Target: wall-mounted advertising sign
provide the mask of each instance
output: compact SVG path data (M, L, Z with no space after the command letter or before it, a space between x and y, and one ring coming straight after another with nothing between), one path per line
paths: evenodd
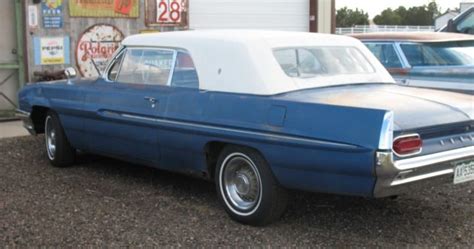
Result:
M33 29L38 28L38 9L36 5L29 5L28 8L28 24L29 28Z
M69 0L69 11L71 17L101 17L124 18L135 18L139 17L139 0Z
M47 65L66 64L70 64L70 60L69 58L70 52L70 48L69 37L33 37L34 47L34 53L35 65Z
M43 18L43 27L46 29L58 28L62 28L63 26L63 0L42 0L41 7L42 14Z
M124 38L122 32L112 25L104 24L99 24L91 27L82 34L77 43L76 52L76 60L78 68L82 76L87 77L93 77L98 76L97 70L95 69L94 62L98 68L102 71L105 69L107 61L119 47L121 42Z
M177 26L186 27L188 23L188 0L145 0L145 24L148 26Z

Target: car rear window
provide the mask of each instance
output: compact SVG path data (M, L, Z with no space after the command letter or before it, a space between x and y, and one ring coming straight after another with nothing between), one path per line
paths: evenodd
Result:
M276 59L285 73L290 77L305 78L310 78L320 76L327 76L347 74L359 74L372 73L375 71L370 63L357 48L353 47L298 47L294 48L289 48L275 49L273 53Z

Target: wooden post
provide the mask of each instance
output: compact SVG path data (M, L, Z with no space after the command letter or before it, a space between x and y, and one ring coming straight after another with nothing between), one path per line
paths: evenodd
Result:
M309 32L318 32L318 22L317 24L318 17L317 19L318 13L318 0L309 0Z
M23 19L24 21L22 7L23 9L22 1L20 0L15 0L15 15L16 27L17 49L18 72L19 89L20 87L20 89L24 86L25 82L25 72L24 41L24 29Z
M331 33L334 34L335 34L336 28L336 7L335 0L331 0Z

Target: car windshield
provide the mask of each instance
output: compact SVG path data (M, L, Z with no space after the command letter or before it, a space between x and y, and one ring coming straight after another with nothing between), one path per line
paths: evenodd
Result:
M321 76L348 75L353 74L363 74L374 73L375 70L370 63L356 47L334 47L317 47L307 48L305 47L274 49L274 55L284 72L289 76L295 78L311 78Z
M462 42L454 42L432 43L409 43L400 45L410 65L415 67L418 66L451 66L474 65L474 41L464 41Z

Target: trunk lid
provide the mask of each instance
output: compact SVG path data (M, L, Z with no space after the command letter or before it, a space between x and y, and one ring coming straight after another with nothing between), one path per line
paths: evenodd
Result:
M452 129L452 124L461 124L464 126L473 122L474 112L474 96L466 94L413 87L408 87L391 84L355 84L339 86L308 89L284 94L277 97L286 100L326 104L377 109L390 110L394 112L395 122L395 132L411 130L417 130L421 128L442 126L443 127L450 126Z

